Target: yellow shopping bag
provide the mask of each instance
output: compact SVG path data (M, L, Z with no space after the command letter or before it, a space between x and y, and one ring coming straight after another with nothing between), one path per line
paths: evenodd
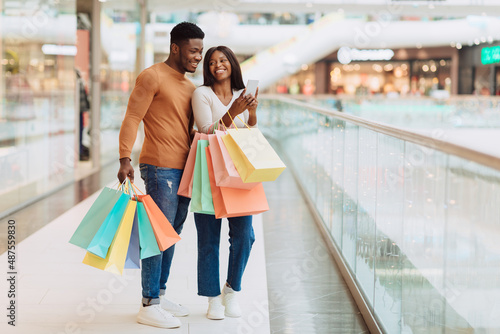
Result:
M121 220L117 231L113 239L110 247L105 258L102 258L89 252L86 253L83 263L99 269L122 275L127 255L131 235L137 203L136 201L130 199Z
M283 171L286 167L272 147L258 128L241 128L239 129L227 129L227 135L221 136L224 144L234 164L244 183L257 182L274 181Z

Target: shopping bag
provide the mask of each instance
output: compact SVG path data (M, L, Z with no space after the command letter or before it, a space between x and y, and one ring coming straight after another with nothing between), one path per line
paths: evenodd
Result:
M153 200L150 195L137 195L138 200L143 204L155 236L158 247L160 251L164 251L173 245L181 239L179 235L176 232L171 224Z
M220 187L216 186L211 156L211 146L206 148L207 152L207 162L214 206L216 218L225 218L252 215L264 212L269 210L269 208L262 183L258 183L255 187L249 190L243 189Z
M114 235L113 239L105 258L95 255L90 252L87 252L84 258L83 263L96 268L122 275L125 263L133 225L136 208L136 202L132 200L129 200L119 223L119 227Z
M142 259L161 254L156 239L154 232L148 217L146 211L142 202L137 202L137 210L138 225L140 248L140 258Z
M282 172L286 167L259 129L255 128L239 128L234 129L228 129L226 135L222 136L222 139L240 176L245 183L252 182L257 182L274 181Z
M226 187L242 189L252 189L260 183L244 183L235 167L233 162L222 140L221 136L225 135L225 132L216 130L215 135L209 136L210 153L212 159L214 176L216 185L222 187Z
M129 269L140 269L140 247L139 240L138 225L138 221L137 206L136 206L130 239L128 247L126 259L124 268Z
M105 258L109 248L116 233L125 211L130 201L131 201L129 195L123 192L120 197L110 212L106 217L104 221L87 248L87 251L102 258Z
M105 187L94 202L87 213L82 220L70 240L70 243L85 249L87 248L104 221L111 211L123 192L117 189Z
M200 133L196 132L188 155L179 186L177 194L186 197L191 198L192 194L193 176L194 168L195 164L196 156L197 143L200 138Z
M199 139L197 145L197 149L193 180L193 185L192 198L190 208L191 212L194 212L214 215L214 210L208 172L207 160L205 148L208 147L208 140L203 140Z

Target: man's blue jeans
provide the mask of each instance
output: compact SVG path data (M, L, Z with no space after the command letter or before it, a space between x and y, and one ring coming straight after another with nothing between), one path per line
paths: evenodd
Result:
M202 296L213 297L217 296L221 294L219 273L219 252L221 223L221 219L216 219L214 215L194 213L198 239L198 294ZM226 282L230 285L233 290L237 291L241 291L241 281L255 238L252 222L252 216L244 216L242 217L228 218L229 224L229 236L230 248L227 278Z
M142 180L144 180L147 194L149 194L172 225L177 233L180 234L182 230L184 222L187 216L190 199L182 196L178 196L177 193L183 170L155 166L141 163L139 166ZM159 304L159 296L165 293L166 286L175 249L175 245L164 251L159 255L143 259L141 272L143 304Z

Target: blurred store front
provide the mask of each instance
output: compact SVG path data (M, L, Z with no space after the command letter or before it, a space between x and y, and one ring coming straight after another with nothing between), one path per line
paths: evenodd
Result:
M2 33L0 47L2 57L0 95L0 172L2 179L0 212L54 189L72 180L78 158L75 153L77 143L75 130L77 121L75 109L76 87L75 71L76 39L76 1L52 2L36 2L2 1ZM65 140L54 141L55 136Z
M500 43L493 43L489 45L476 45L463 47L460 54L460 94L470 94L487 96L490 95L500 95Z
M441 48L401 49L355 50L357 58L339 56L339 52L335 52L313 65L303 64L300 72L283 79L269 90L276 93L306 94L312 91L307 87L312 86L314 94L343 94L361 96L366 96L382 94L390 96L416 96L445 95L456 94L458 89L458 49L450 47L439 47Z

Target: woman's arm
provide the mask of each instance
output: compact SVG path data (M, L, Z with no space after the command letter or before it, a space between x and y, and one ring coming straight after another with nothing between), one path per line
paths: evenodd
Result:
M204 93L200 88L194 91L191 102L193 111L194 118L199 132L202 133L212 133L213 129L212 111L209 98Z

